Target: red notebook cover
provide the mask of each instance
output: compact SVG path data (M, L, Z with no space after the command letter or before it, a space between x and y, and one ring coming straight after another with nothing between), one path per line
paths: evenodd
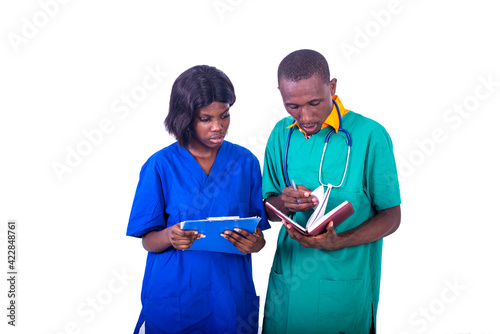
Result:
M289 223L299 232L304 235L309 235L314 236L319 234L323 232L330 221L333 221L335 228L349 217L355 212L351 203L346 201L341 204L327 213L315 222L311 227L306 229L291 219L271 204L267 202L264 203L282 219Z

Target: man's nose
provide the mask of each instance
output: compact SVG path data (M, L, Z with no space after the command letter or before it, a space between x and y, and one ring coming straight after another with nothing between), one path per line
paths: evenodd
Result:
M306 107L302 107L300 108L299 119L300 123L307 124L309 124L312 120L313 119L311 111Z

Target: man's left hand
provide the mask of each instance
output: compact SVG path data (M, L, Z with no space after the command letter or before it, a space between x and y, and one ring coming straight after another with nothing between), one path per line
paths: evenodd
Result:
M288 232L291 238L299 242L303 247L308 248L314 248L328 250L335 250L343 248L341 244L341 238L335 231L333 222L328 223L325 232L322 233L316 236L310 236L304 235L299 232L289 224L284 221L282 221Z
M333 222L328 223L325 232L316 236L309 236L303 235L297 231L289 224L282 221L285 226L290 237L300 243L304 248L315 248L327 250L338 250L347 247L356 246L373 242L387 236L396 231L399 226L401 219L401 214L400 205L378 211L376 215L355 228L337 234L333 226Z

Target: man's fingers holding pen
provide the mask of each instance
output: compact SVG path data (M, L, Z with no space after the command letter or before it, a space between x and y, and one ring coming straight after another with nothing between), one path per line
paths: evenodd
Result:
M311 192L309 191L304 191L299 189L296 191L292 189L284 188L280 196L284 206L291 212L297 212L306 211L312 208L318 204L318 199L314 196L310 196Z
M281 193L287 196L297 198L304 197L309 197L311 193L311 191L303 186L304 185L299 185L295 187L297 187L297 190L294 190L292 186L284 188Z
M301 204L308 203L312 203L317 206L318 201L315 196L311 196L312 192L308 189L302 185L298 185L296 190L293 189L293 187L287 187L282 190L282 201L290 203L298 203L299 199Z

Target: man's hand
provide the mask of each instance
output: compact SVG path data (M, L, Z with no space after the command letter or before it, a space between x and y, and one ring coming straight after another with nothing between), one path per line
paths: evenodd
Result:
M325 232L316 236L309 236L303 235L297 231L289 224L282 221L285 226L290 237L299 242L304 248L315 248L327 250L338 250L347 247L356 246L373 242L391 234L398 229L401 219L400 205L393 207L378 211L376 215L357 227L353 229L337 234L333 227L333 222L328 223Z
M340 249L346 247L342 245L341 238L335 231L333 222L328 223L325 232L322 233L316 236L310 236L304 235L298 232L292 225L282 221L288 232L291 238L297 241L305 248L315 248L327 250L335 250Z
M302 185L298 185L295 191L292 186L284 188L279 196L285 207L289 212L297 212L306 211L311 209L318 204L318 200L315 196L311 196L312 192L308 189Z
M245 229L235 228L235 231L227 230L221 235L228 240L239 250L245 254L254 253L259 251L263 248L266 243L262 231L257 227L253 234L246 231Z
M266 200L276 208L286 215L289 215L293 212L297 212L306 211L311 209L318 204L318 200L315 196L311 196L311 191L302 185L298 185L295 191L292 186L284 188L281 194L268 197ZM271 209L266 206L266 212L269 220L280 221L280 219Z

